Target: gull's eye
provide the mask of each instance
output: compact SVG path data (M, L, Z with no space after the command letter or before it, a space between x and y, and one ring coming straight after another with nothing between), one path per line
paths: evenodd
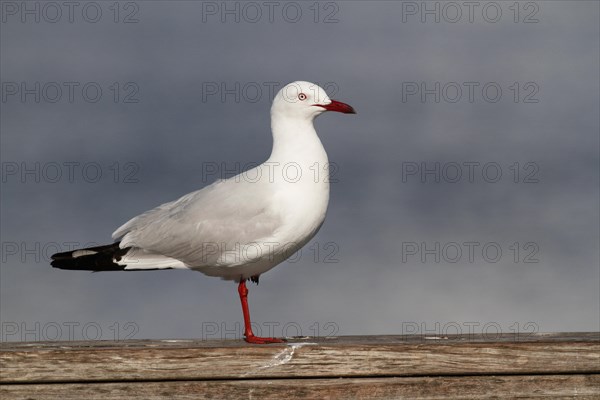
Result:
M299 100L303 101L307 99L307 95L303 93L299 93L300 94L298 96Z

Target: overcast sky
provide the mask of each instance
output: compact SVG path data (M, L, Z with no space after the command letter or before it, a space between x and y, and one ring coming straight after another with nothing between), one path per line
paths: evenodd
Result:
M0 289L2 340L92 338L234 338L243 321L235 284L190 271L90 272L51 269L48 256L78 245L111 243L111 232L131 217L267 158L271 149L269 110L273 92L294 79L318 82L335 98L355 106L357 116L324 114L315 125L336 171L327 218L320 232L298 256L263 275L259 286L249 285L251 312L259 334L292 335L322 335L484 332L600 330L599 223L599 2L589 1L480 2L469 8L461 2L322 2L237 3L178 1L95 2L72 6L34 2L2 2L1 23L1 228L2 256Z

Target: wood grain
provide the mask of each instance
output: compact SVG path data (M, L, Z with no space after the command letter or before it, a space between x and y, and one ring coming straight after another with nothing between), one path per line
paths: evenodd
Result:
M0 387L1 399L74 399L99 400L139 398L154 400L167 398L174 399L234 399L238 398L274 400L289 399L403 399L477 399L558 398L599 399L600 375L543 375L541 376L487 376L465 377L438 377L321 379L299 380L289 379L269 380L203 381L183 381L71 384L4 385Z
M240 341L173 341L89 342L26 344L3 344L0 353L0 383L89 382L274 378L300 378L456 375L600 373L600 343L597 334L554 334L537 336L526 340L489 340L479 337L468 340L454 338L416 341L398 337L342 337L333 339L301 340L281 345L247 345Z
M230 399L237 398L282 399L366 399L409 398L415 399L562 398L600 399L600 333L556 333L520 336L504 335L499 337L471 336L367 336L295 339L283 344L257 346L238 341L162 340L7 343L0 344L0 394L2 399L164 399Z

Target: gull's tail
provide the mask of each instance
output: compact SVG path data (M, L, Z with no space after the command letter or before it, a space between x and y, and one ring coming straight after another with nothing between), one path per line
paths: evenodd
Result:
M131 247L120 248L120 241L113 244L76 250L67 252L59 253L53 255L51 265L55 268L70 270L84 270L97 272L102 271L145 270L172 269L189 269L184 263L176 259L143 250L139 248Z

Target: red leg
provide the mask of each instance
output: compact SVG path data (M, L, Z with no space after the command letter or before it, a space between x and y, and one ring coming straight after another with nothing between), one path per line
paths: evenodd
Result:
M239 283L238 290L242 306L245 328L245 332L244 334L246 342L256 344L280 343L284 343L284 340L276 338L268 338L258 337L254 335L251 328L250 317L247 298L248 290L245 283L245 280L243 280Z

